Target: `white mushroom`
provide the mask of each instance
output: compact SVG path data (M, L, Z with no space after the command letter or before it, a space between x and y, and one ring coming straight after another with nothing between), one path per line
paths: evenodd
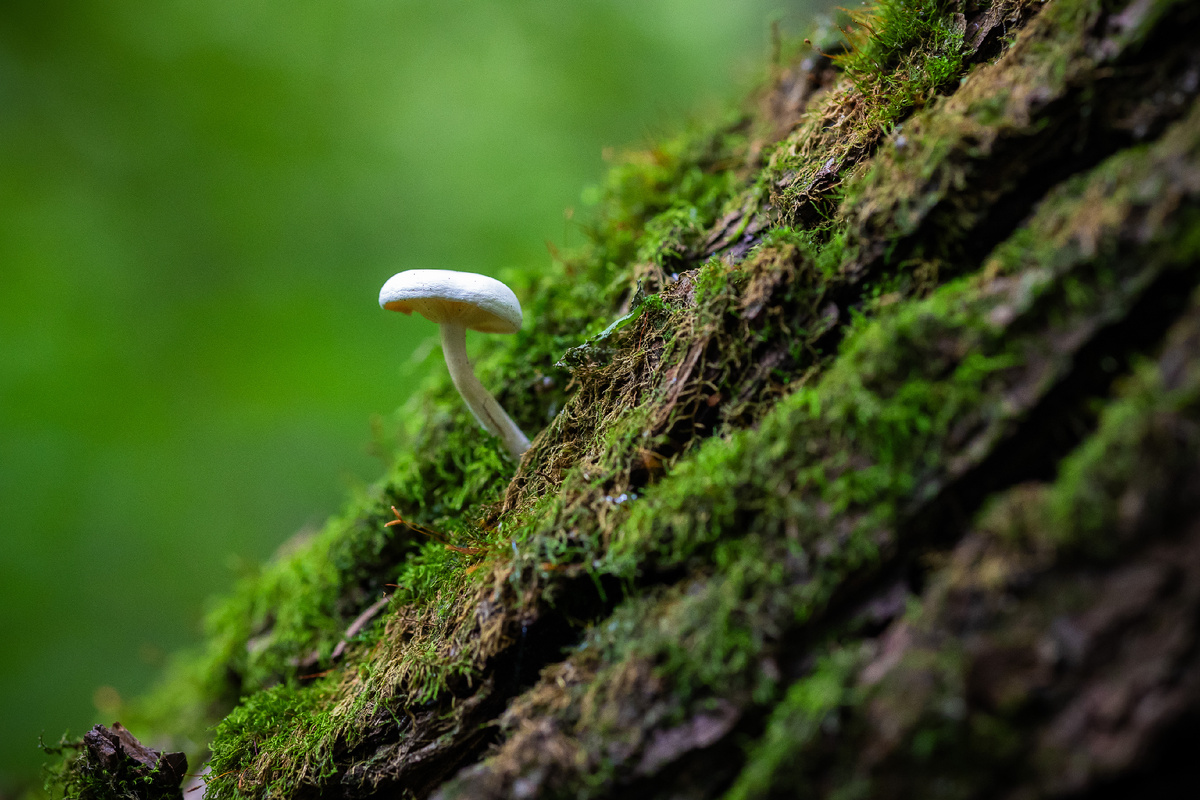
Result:
M396 274L385 283L380 292L379 303L382 308L410 314L414 311L439 325L444 355L452 380L472 414L483 428L501 439L507 450L518 460L529 447L530 441L476 377L466 354L465 335L467 329L492 333L516 333L520 328L523 319L519 301L511 289L501 282L485 275L457 271L416 269Z

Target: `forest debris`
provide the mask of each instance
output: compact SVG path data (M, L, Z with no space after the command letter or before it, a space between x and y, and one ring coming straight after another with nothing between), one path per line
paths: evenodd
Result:
M82 742L74 746L81 750L80 755L69 765L65 774L68 786L66 794L84 800L119 797L140 800L182 800L181 783L188 770L187 756L181 752L168 753L145 746L118 721L109 728L98 724L84 735Z
M340 641L331 654L331 659L337 660L344 652L349 642L363 630L379 613L383 609L387 606L391 599L391 595L385 595L379 599L356 617L348 627Z
M661 729L654 732L639 764L635 770L635 775L652 775L665 765L674 761L687 752L706 748L721 740L734 726L741 717L741 711L729 701L719 700L711 711L700 713L681 725L668 729Z

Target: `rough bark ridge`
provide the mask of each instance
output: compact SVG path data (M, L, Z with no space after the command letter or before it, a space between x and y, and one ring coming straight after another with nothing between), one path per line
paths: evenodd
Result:
M210 760L207 798L530 797L1025 797L1196 796L1200 778L1189 757L1200 737L1200 94L1200 6L1184 0L886 0L849 20L848 44L781 49L764 87L742 113L617 161L602 195L589 247L559 256L551 276L510 275L536 326L479 358L478 371L525 431L541 430L518 466L478 429L442 379L406 412L427 422L401 442L394 470L314 540L292 545L213 614L207 650L181 659L160 689L125 715L143 740Z

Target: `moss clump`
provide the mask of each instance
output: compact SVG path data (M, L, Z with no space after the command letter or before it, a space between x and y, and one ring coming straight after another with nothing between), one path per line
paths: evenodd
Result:
M775 150L759 182L769 192L774 218L787 224L811 226L833 217L842 182L907 116L929 104L942 92L952 90L973 61L988 59L997 52L992 40L1003 30L1016 30L1035 7L1032 3L1011 0L974 7L944 0L888 0L850 14L847 51L835 56L848 79L835 85Z
M251 694L219 723L215 732L210 766L217 776L227 769L243 768L226 776L240 794L273 797L289 796L306 786L318 786L321 780L337 772L332 753L334 742L327 717L318 712L333 694L327 681L303 688L292 684L281 684ZM255 776L253 787L245 781L247 774Z

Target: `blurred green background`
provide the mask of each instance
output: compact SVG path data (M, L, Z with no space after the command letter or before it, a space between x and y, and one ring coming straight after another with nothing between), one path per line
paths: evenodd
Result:
M743 92L766 62L769 19L807 16L794 0L613 0L466 2L259 0L5 0L0 5L0 657L0 797L37 777L39 732L50 741L108 718L114 701L144 691L168 651L197 640L205 598L230 586L241 564L260 562L297 529L317 525L339 506L348 484L371 481L381 469L368 453L371 416L389 415L422 378L411 354L434 330L376 307L378 286L396 270L428 266L496 273L508 266L549 264L544 241L578 245L583 236L563 215L602 173L601 147L643 144Z

